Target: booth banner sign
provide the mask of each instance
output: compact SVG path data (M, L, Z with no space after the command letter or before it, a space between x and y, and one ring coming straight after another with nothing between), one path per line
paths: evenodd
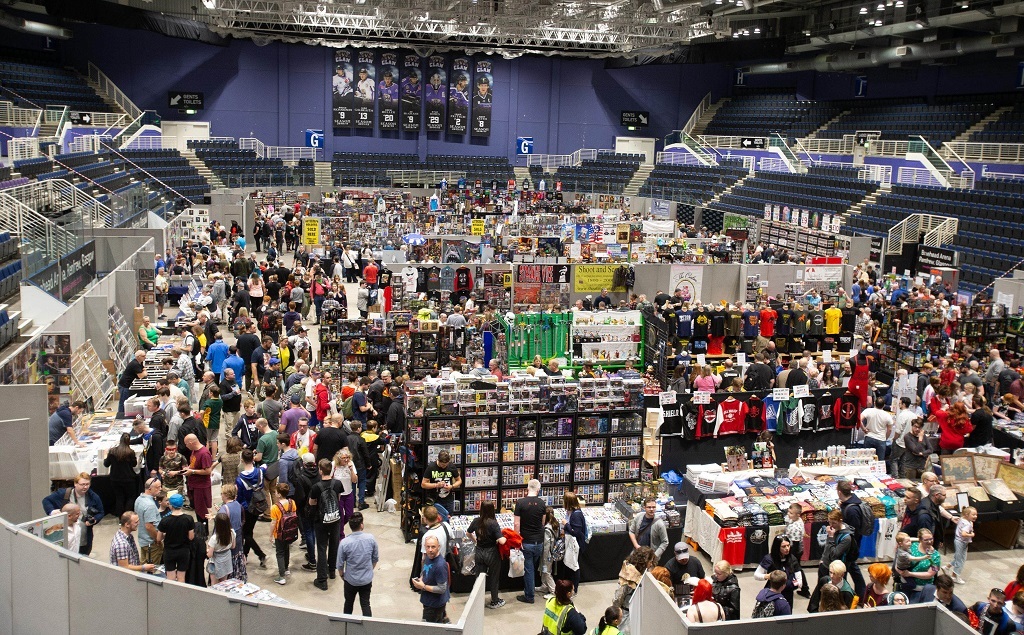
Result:
M642 223L642 229L645 234L655 234L670 235L674 236L676 228L676 225L675 221L667 220L644 220ZM619 242L624 242L620 240Z
M765 203L764 208L764 216L763 216L765 220L772 220L772 204L768 203ZM727 216L734 216L731 214L727 214Z
M652 218L661 219L670 219L671 201L655 199L651 203L650 214Z
M60 299L60 277L59 264L55 261L45 268L30 277L30 280L50 295Z
M732 229L750 229L752 217L731 213L724 213L722 226L723 232ZM765 204L765 220L770 218L771 204Z
M701 291L703 270L703 266L676 265L672 265L670 272L670 286L674 295L675 290L682 290L681 297L683 301L692 302L700 301L701 297Z
M484 235L485 231L485 219L471 219L471 235L480 236Z
M549 265L527 264L525 265L518 265L516 272L516 280L517 284L525 283L529 284L538 283L545 283L549 284L553 283L566 284L569 282L569 271L570 267L567 265Z
M841 282L843 277L843 270L842 266L811 266L804 269L804 280L808 282Z
M615 272L621 265L579 265L575 267L574 278L574 292L579 293L599 293L603 289L607 289L612 292L623 292L627 289L621 285L616 288L613 284Z
M90 241L74 252L60 259L61 281L61 299L71 299L86 288L96 277L96 264L95 243Z
M918 252L918 271L928 270L934 268L956 268L957 264L957 255L954 250L920 245Z
M320 222L319 218L310 218L308 217L303 219L303 230L302 228L303 245L311 246L319 244L320 236Z

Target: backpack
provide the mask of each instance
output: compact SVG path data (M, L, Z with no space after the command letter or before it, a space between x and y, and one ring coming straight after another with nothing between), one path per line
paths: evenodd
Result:
M345 419L352 419L354 412L354 406L353 402L354 394L343 401L340 410Z
M339 522L341 517L339 506L338 494L329 486L323 489L320 494L318 500L318 505L322 524L331 524Z
M268 511L269 507L268 498L265 489L261 486L256 489L252 490L252 496L249 505L249 510L262 516Z
M550 549L550 556L553 561L561 561L564 559L565 551L565 542L564 537L556 537ZM545 531L548 531L554 533L550 528L545 528Z
M294 502L289 510L286 510L282 503L277 503L282 514L282 518L279 522L277 530L278 534L278 539L286 543L290 544L294 542L298 539L299 531L299 523Z
M873 512L870 506L865 501L860 501L858 505L862 518L861 526L858 533L862 536L870 536L874 534L875 526L875 520Z
M446 539L446 544L445 559L451 568L461 572L462 569L462 560L459 547L455 540L453 535L446 523L442 522L441 525L445 533Z
M754 619L767 618L773 617L775 614L775 605L774 601L761 601L756 603L751 617Z

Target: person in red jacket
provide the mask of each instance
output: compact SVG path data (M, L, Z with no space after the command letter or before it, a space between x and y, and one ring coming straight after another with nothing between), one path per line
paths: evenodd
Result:
M330 382L331 376L329 372L325 372L321 380L314 389L315 404L317 420L321 422L325 421L330 411L330 391L328 387Z

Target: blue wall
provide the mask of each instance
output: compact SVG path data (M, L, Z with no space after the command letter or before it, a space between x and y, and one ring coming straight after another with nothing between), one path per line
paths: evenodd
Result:
M260 47L247 40L232 41L228 47L211 46L150 33L90 25L76 25L74 40L62 44L65 59L81 66L91 59L141 108L157 110L167 121L188 118L166 108L168 90L202 91L207 109L195 118L211 122L213 136L256 136L270 145L303 145L306 127L328 131L326 151L369 151L420 154L467 154L504 155L515 160L515 139L520 136L534 136L536 153L570 153L580 148L611 148L616 136L663 137L683 124L709 89L716 98L728 93L730 73L725 65L654 66L606 71L601 60L570 60L541 57L525 57L513 60L493 58L496 84L491 137L485 139L424 132L417 134L341 130L332 135L330 82L334 49L277 43ZM652 113L651 127L640 133L631 133L619 126L620 110L646 110Z

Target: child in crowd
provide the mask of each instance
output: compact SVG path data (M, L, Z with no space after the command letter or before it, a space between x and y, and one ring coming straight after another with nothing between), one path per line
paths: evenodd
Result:
M968 545L972 542L975 535L974 530L974 523L978 516L977 510L970 506L962 508L960 519L956 526L954 543L955 549L954 559L952 565L952 576L957 584L965 584L962 574L966 559Z
M213 456L217 456L218 452L218 439L223 402L220 396L220 389L215 385L210 387L207 399L199 406L202 413L202 422L207 429L208 443L208 448Z
M279 496L279 502L271 507L271 536L274 542L278 567L278 576L274 581L280 585L286 584L286 577L291 574L289 569L290 547L292 540L288 540L283 531L285 514L296 514L296 504L289 497L289 485L279 482L277 489Z
M802 515L802 506L798 503L792 503L787 511L785 535L789 538L792 546L792 553L798 562L802 561L803 549L803 543L805 536L805 524ZM804 597L810 597L807 580L807 576L802 576L803 580L801 589L797 592Z
M928 559L932 556L928 555L913 556L910 551L912 544L912 539L906 532L899 532L896 536L896 549L893 570L900 569L900 570L909 571L913 569L915 563Z
M214 517L214 530L211 534L207 543L207 571L210 576L210 584L212 585L231 576L232 570L232 553L236 543L236 535L231 525L228 513L220 512Z
M226 446L217 456L217 463L221 465L222 482L233 484L238 476L243 444L241 439L235 436L230 436L227 441Z
M544 519L544 536L542 556L540 564L541 584L539 591L547 597L554 594L555 587L553 575L554 571L554 562L552 556L552 550L561 533L561 527L552 507L546 507Z
M154 500L157 505L161 520L162 519L171 514L171 509L165 492L162 491L154 496Z

